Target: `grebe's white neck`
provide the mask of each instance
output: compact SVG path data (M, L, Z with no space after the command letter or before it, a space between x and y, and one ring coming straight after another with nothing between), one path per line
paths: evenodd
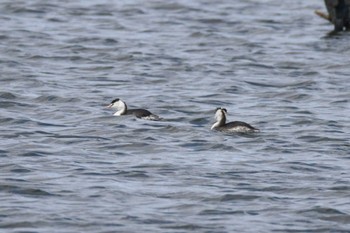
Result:
M226 114L227 110L223 108L218 108L216 111L215 116L216 122L212 125L211 129L213 130L214 129L222 126L225 125L226 121Z
M119 99L116 99L112 101L108 107L109 108L117 109L117 112L116 112L112 115L116 116L125 115L127 112L127 105L123 101Z

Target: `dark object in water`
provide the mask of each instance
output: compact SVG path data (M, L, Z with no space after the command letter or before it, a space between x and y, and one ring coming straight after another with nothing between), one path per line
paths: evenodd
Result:
M158 116L145 109L128 109L126 103L119 99L120 98L115 98L107 107L108 108L114 108L118 110L116 111L118 112L114 113L114 116L128 115L132 114L138 118L142 118L143 119L157 121L161 120L162 119Z
M350 30L350 0L325 0L325 4L329 15L328 18L331 23L333 23L335 32L336 31L341 31L345 28L346 30Z
M215 116L216 122L212 125L211 129L228 133L244 133L259 132L260 130L252 126L247 123L240 121L235 121L227 123L226 124L227 112L228 111L224 108L220 107L216 109Z

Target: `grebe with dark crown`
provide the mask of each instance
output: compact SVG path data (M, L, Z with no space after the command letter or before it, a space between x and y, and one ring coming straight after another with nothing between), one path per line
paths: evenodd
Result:
M117 113L116 111L113 115L115 116L128 115L133 115L137 117L138 118L149 120L152 120L157 121L162 119L158 116L145 109L128 109L126 103L119 99L120 98L115 98L107 107L108 108L112 108L117 109Z
M215 117L216 121L212 126L211 129L229 133L230 132L235 133L233 132L242 133L259 132L260 130L252 126L247 123L239 121L235 121L227 123L226 122L227 114L227 110L224 108L217 108L215 113Z

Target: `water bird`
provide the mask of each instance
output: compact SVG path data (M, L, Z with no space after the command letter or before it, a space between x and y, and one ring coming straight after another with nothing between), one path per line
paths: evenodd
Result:
M147 120L149 120L158 121L162 119L157 115L156 115L145 109L128 109L128 108L125 102L118 98L112 100L110 104L106 107L109 108L116 109L117 111L113 114L114 116L129 115L134 115L135 117Z
M259 132L260 130L252 126L247 123L240 121L235 121L227 123L226 124L227 114L227 109L220 107L216 109L215 116L216 122L212 125L211 130L215 130L230 133L244 133Z

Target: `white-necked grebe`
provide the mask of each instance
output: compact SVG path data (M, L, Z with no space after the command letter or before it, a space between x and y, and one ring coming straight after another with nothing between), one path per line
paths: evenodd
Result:
M115 98L107 107L109 108L113 108L117 110L118 111L113 114L114 116L129 115L133 115L137 117L138 118L149 120L152 120L157 121L162 119L158 116L145 109L128 109L126 103L119 99L120 98Z
M256 128L252 126L247 123L239 121L235 121L227 123L226 122L227 114L227 110L224 108L217 108L215 113L215 117L216 121L212 126L211 129L214 130L225 132L230 132L234 133L235 132L240 133L259 132L259 129Z

